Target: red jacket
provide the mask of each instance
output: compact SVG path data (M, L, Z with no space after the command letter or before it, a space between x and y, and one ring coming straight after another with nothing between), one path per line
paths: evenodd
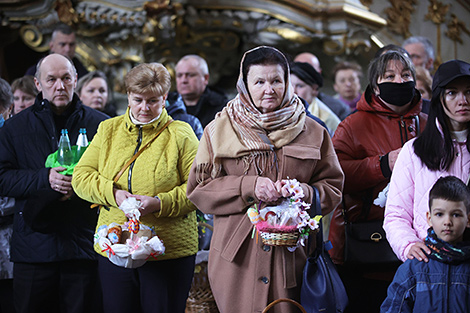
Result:
M343 197L349 220L354 221L358 218L364 203L372 203L367 220L384 219L384 208L372 204L373 201L389 182L391 173L387 163L382 171L380 159L391 151L402 147L405 142L417 136L424 128L428 115L421 113L422 101L419 92L415 89L415 96L409 111L404 116L394 112L372 93L369 86L366 90L357 104L357 111L340 123L333 137L333 143L345 176ZM333 212L329 235L329 239L334 247L329 251L335 263L343 264L344 232L343 204Z

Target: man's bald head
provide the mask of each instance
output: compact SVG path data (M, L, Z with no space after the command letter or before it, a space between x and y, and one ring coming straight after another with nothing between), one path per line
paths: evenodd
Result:
M294 60L296 62L308 63L313 66L318 73L321 73L322 71L319 59L313 54L308 52L304 52L297 55Z
M77 72L75 66L70 58L67 57L63 55L57 53L53 53L43 58L38 62L36 66L36 71L35 76L38 80L40 78L41 72L40 74L42 64L43 64L46 59L54 61L55 60L65 59L70 65L72 69L74 75L77 75ZM61 55L64 58L60 58ZM48 57L51 56L51 58Z
M42 93L43 98L50 102L52 110L59 114L63 112L67 108L73 97L77 82L77 72L71 60L64 56L59 54L50 54L42 59L38 64L36 73L35 82L36 86Z

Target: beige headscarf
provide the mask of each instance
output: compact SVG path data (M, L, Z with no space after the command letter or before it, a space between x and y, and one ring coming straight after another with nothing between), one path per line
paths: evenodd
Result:
M211 177L215 178L220 174L221 168L220 160L224 158L241 158L244 163L246 174L251 164L255 166L259 175L263 174L268 167L273 165L275 155L274 150L280 148L295 139L302 130L304 125L306 114L301 100L294 94L290 81L288 61L280 51L272 47L261 46L245 52L240 67L240 73L237 84L238 95L232 100L227 105L206 128L200 143L196 158L197 165L196 169L198 182L203 183L205 173L211 172ZM288 69L285 93L280 106L277 110L267 113L261 113L253 103L244 82L242 66L246 56L250 53L261 48L266 48L275 50L283 56Z

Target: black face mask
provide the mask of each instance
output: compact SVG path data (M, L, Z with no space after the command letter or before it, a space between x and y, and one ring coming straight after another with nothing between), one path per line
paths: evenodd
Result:
M386 82L378 84L378 87L380 92L379 96L386 102L392 105L398 106L400 107L410 103L414 96L415 92L415 81L409 81L404 83L396 83Z

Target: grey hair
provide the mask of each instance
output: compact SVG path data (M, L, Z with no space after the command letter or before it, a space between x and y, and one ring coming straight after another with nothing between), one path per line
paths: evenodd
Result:
M5 79L0 78L0 107L4 109L5 110L9 109L13 103L14 99L12 91L10 86L7 81L3 80Z
M410 44L421 43L424 47L426 53L428 57L428 59L431 58L434 60L434 54L435 56L433 44L431 42L427 37L421 36L414 36L408 38L402 43L402 47L406 47L405 46Z
M72 27L66 24L62 23L58 23L55 27L52 34L51 39L51 41L53 41L59 32L66 35L74 34L75 32Z
M395 60L400 62L403 66L403 70L410 70L412 74L414 82L416 79L416 71L412 61L408 56L398 51L393 50L389 50L377 58L373 59L369 65L368 72L369 84L372 89L378 88L377 80L385 74L389 61Z
M209 73L208 65L205 59L195 54L184 55L178 62L177 61L176 68L180 62L192 59L196 60L198 62L198 66L200 70L203 75L208 75Z

